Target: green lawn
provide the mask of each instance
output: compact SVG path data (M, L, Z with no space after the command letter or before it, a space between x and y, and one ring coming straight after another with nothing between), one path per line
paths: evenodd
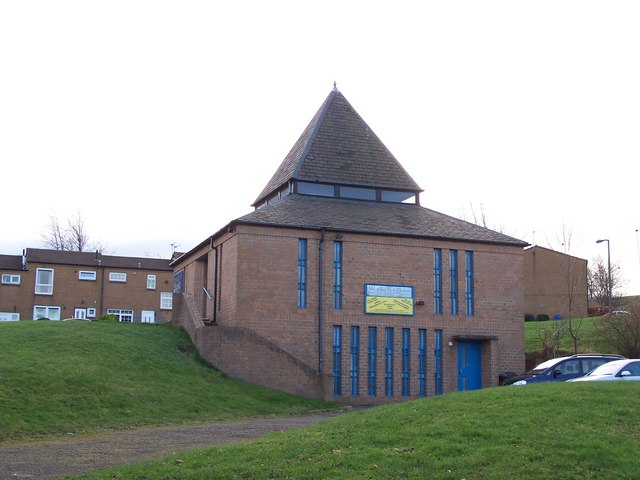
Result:
M564 327L564 333L562 334L559 346L559 350L563 352L574 353L574 348L572 339L567 329L567 321L541 321L525 322L525 348L528 353L542 350L542 342L540 334L540 330L552 330L560 327ZM593 317L577 319L572 320L574 326L577 330L580 339L578 347L578 352L595 352L599 350L598 342L595 336L595 328L593 322ZM602 352L605 353L616 353L614 352Z
M325 402L307 399L251 385L228 377L201 361L188 336L184 331L170 326L72 321L62 322L44 321L0 322L0 441L70 433L88 433L108 429L123 429L135 426L223 420L266 415L283 415L333 407Z
M451 394L348 414L304 429L273 434L257 441L188 452L157 460L96 472L79 477L85 479L170 479L193 480L224 479L488 479L528 480L597 479L637 479L640 471L640 382L610 384L570 383L491 388L473 392Z

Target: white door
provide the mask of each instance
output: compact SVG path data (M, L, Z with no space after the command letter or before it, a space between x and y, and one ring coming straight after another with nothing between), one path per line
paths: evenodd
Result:
M155 323L155 311L142 310L141 313L141 323Z
M75 308L74 313L74 318L77 319L86 319L87 317L87 310L82 308Z

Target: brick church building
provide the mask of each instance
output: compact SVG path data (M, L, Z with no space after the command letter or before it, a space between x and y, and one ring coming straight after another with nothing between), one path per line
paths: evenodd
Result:
M234 220L174 261L174 322L186 328L203 357L231 376L280 390L352 404L378 404L498 385L499 373L524 369L523 298L523 250L527 242L421 207L419 200L421 189L344 97L335 87L254 202L255 211Z

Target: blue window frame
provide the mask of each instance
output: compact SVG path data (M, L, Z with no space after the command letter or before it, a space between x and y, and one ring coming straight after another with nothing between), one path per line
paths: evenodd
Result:
M306 308L307 304L307 239L298 239L298 289L297 308Z
M338 325L334 325L333 330L333 394L339 397L342 393L341 383L342 379L342 326Z
M442 315L442 249L434 249L434 315Z
M440 396L443 392L443 376L442 378L443 365L442 364L443 350L442 330L438 329L435 332L434 344L435 362L435 394Z
M391 327L386 327L385 330L385 395L390 397L394 395L393 382L393 375L394 333L394 329Z
M343 246L341 241L335 241L334 244L334 309L338 310L342 310L342 270Z
M351 326L351 368L350 372L351 376L351 396L359 396L359 352L360 334L360 330L358 326Z
M411 381L410 362L411 353L410 340L410 328L403 328L402 331L402 396L410 396L410 385Z
M377 394L377 389L376 385L377 379L377 327L368 327L368 370L367 375L368 383L367 390L369 396L375 397Z
M451 305L450 311L451 315L458 316L458 250L450 250L449 254L450 258L450 301Z
M418 339L418 395L422 397L427 396L426 375L427 365L427 346L426 348L427 333L426 329L419 329L418 334L419 334Z
M474 266L473 251L465 251L465 286L466 290L465 294L466 300L466 316L473 316L475 308L474 305Z

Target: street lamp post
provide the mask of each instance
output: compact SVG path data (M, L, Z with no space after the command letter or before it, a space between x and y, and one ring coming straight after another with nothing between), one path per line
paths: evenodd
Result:
M607 247L608 269L608 313L611 313L611 309L612 285L611 271L610 250L610 243L609 239L600 239L595 242L598 243L607 242Z

